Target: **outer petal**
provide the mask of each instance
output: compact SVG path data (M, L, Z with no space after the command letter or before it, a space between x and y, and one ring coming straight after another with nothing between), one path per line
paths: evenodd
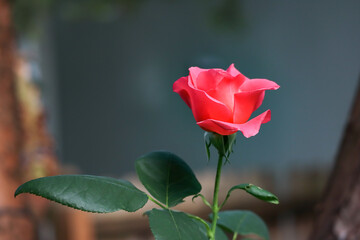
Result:
M248 91L265 90L275 90L279 88L280 86L274 82L266 79L248 79L248 80L244 82L242 86L240 88L241 91Z
M230 74L235 77L236 76L240 74L241 74L235 67L233 63L232 63L226 71Z
M188 84L188 77L182 77L175 82L174 81L173 87L173 91L179 94L183 101L187 104L189 108L191 108L190 95L189 97L188 91L187 91L185 86Z
M191 80L193 84L196 88L197 87L196 82L196 80L198 76L200 73L208 71L208 69L204 69L197 67L190 67L189 70L189 74L190 82ZM195 83L194 81L195 79Z
M197 123L201 128L207 131L215 132L221 135L229 135L234 133L238 131L241 131L246 138L248 138L254 136L259 132L261 124L266 123L271 120L271 112L272 111L268 110L263 113L245 123L241 124L237 124L220 121L212 119L208 119Z
M197 122L202 121L206 119L213 119L223 121L227 121L231 122L233 117L232 118L232 113L228 107L210 96L205 92L201 90L196 89L190 86L188 77L182 77L174 83L173 88L174 92L177 92L186 103L190 107Z
M274 82L266 79L247 79L241 86L240 88L241 92L245 93L247 92L248 93L255 92L255 95L258 95L259 91L261 93L258 97L253 110L254 111L260 107L262 103L265 96L265 90L277 90L280 86ZM240 123L241 117L240 119L238 115L236 118L234 116L234 122L239 123ZM236 122L235 118L236 119L238 120ZM235 106L236 108L236 104L235 102ZM234 108L234 112L236 111ZM237 115L236 113L235 114L235 116Z
M234 115L233 122L239 124L244 123L250 118L252 113L255 111L259 104L259 101L263 102L262 101L264 97L264 91L260 90L256 91L248 92L241 92L234 95Z

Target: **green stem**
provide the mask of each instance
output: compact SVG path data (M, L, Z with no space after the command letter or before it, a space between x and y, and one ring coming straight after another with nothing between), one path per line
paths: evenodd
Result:
M221 171L223 163L223 155L221 154L219 154L216 176L214 190L213 201L212 210L213 214L212 227L211 231L209 235L210 236L210 240L215 240L216 224L217 226L218 214L219 210L220 210L218 202L219 188L220 183Z
M205 227L208 233L209 232L211 231L211 230L208 223L206 221L199 217L191 214L187 214L188 216L202 223Z
M169 208L165 206L153 198L149 195L147 195L149 200L153 202L159 206L164 209L168 209Z
M220 209L222 209L224 205L225 205L227 201L230 196L230 193L232 192L229 191L226 197L225 198L225 199L221 205L220 204Z
M232 240L236 240L237 238L237 233L234 233Z
M201 197L202 200L204 204L210 208L211 210L212 208L212 206L211 205L202 194L199 194L195 195L192 199L193 202L195 198L200 197Z

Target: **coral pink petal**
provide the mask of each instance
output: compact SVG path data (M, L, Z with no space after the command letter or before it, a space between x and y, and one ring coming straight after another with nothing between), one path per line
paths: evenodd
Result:
M231 64L227 70L226 71L231 75L234 77L240 74L243 75L235 68L234 64Z
M279 88L280 86L274 82L266 79L248 79L248 80L244 82L240 89L242 90L240 91L249 91L266 90L275 90Z
M193 78L192 81L195 82L196 86L196 88L202 90L207 91L211 89L215 89L220 82L225 78L227 77L231 77L229 74L222 70L217 70L211 69L207 71L203 71L198 74L196 79Z
M214 132L215 132L221 135L229 135L234 133L238 131L241 131L246 138L248 138L254 136L259 132L261 124L269 122L271 119L271 112L272 111L268 110L263 113L245 123L241 124L237 124L220 121L212 119L208 119L197 123L201 128L207 131Z
M189 70L189 77L195 87L197 87L196 82L193 82L193 80L196 80L198 76L201 72L208 71L208 69L204 69L197 67L190 67Z
M186 91L186 87L188 83L188 77L182 77L175 82L174 81L173 87L173 91L178 93L182 99L188 106L190 108L191 108L191 104L190 97L187 90Z
M215 99L210 96L204 91L195 89L189 86L187 77L182 77L175 82L173 86L173 90L178 93L181 97L191 109L195 118L196 122L202 121L206 119L214 119L222 121L232 121L232 113L227 106Z
M208 94L228 106L228 108L232 110L234 106L234 94L239 92L241 86L246 79L243 75L239 75L235 77L229 76L231 77L224 77L221 81L216 87L216 88L206 92L208 93Z
M256 104L254 108L254 111L258 109L261 105L264 99L265 95L265 91L261 91L261 93Z
M239 124L244 123L249 119L251 115L256 109L259 105L259 101L261 105L261 103L264 97L264 91L260 90L260 91L243 92L237 93L235 94L234 99L234 108L233 112L234 112L233 122Z
M226 122L216 120L212 119L206 119L206 120L198 122L197 123L202 129L209 132L213 132L217 133L221 135L230 135L235 133L239 130L234 126L233 127L234 124Z

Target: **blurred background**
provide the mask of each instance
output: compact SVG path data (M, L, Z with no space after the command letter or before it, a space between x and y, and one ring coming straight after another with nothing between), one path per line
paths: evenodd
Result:
M180 156L195 170L206 196L211 195L216 159L207 161L203 139L203 131L196 125L191 112L178 95L172 91L172 84L179 78L188 74L188 68L195 65L204 68L226 68L232 63L248 78L266 78L276 82L282 87L276 91L268 91L263 104L254 116L268 109L272 110L272 120L261 127L260 134L246 140L240 133L229 165L225 166L222 182L223 196L232 185L249 181L273 192L280 197L280 206L271 206L237 192L230 200L228 208L246 208L254 211L264 218L270 228L272 239L307 240L313 222L315 205L319 200L334 162L358 83L360 60L360 1L353 0L299 1L276 0L272 1L218 0L118 0L106 1L94 0L82 1L18 0L11 3L11 20L15 27L16 65L17 86L25 86L19 94L23 101L22 116L35 116L34 124L25 126L28 136L42 135L35 140L27 140L27 147L19 161L29 179L40 176L62 173L81 173L125 178L139 185L134 173L134 160L140 156L153 150L169 150ZM85 214L52 204L42 211L48 203L35 197L33 203L38 212L38 240L91 239L107 240L124 239L151 239L146 216L121 212L107 215ZM209 213L200 201L189 202L179 207L205 217Z

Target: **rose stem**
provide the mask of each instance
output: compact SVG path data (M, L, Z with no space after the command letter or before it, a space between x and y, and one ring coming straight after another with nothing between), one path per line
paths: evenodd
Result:
M211 240L215 240L215 236L217 220L218 220L218 213L220 209L218 203L219 185L220 183L221 171L223 163L223 155L221 154L219 154L216 176L215 181L214 191L213 200L212 210L213 214L212 227L211 231L209 235Z

